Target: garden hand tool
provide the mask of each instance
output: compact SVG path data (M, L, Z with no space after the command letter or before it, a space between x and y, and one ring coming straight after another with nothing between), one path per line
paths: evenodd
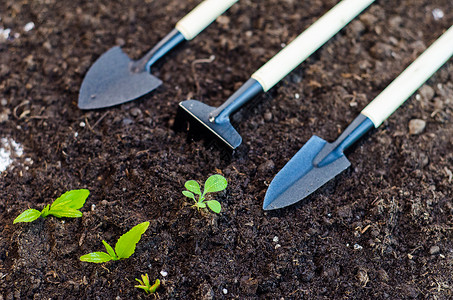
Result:
M230 7L239 0L205 0L196 7L178 22L173 30L168 34L147 53L140 59L136 61L131 60L118 46L112 48L103 54L91 67L88 71L82 83L79 94L78 105L80 109L94 109L107 107L116 105L136 99L150 92L160 86L162 81L150 73L150 69L152 65L171 50L181 43L192 39Z
M403 103L437 70L453 55L453 25L417 59L373 100L361 112L338 138L335 142L329 143L316 136L311 137L308 141L296 154L278 173L272 181L266 193L263 206L264 211L284 207L300 201L350 166L350 163L343 152L374 126L376 128L386 119Z
M190 117L196 121L195 124L201 123L204 128L218 138L232 150L236 149L241 144L242 139L238 132L234 129L230 122L230 115L256 96L261 93L266 92L332 37L362 11L371 4L375 0L344 0L339 3L302 33L269 61L258 70L231 96L219 107L212 107L195 100L187 100L180 102L179 107L181 112L187 112Z

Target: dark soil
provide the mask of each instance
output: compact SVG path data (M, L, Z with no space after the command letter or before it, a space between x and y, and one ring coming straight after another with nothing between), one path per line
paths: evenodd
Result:
M121 45L131 57L137 58L173 28L174 24L197 4L199 0L136 1L0 0L0 27L12 29L8 39L0 38L0 136L21 143L24 152L0 176L0 299L145 299L145 294L134 287L136 278L145 273L163 282L158 291L160 299L344 299L453 299L453 190L453 64L451 60L429 80L425 86L382 125L367 136L347 154L352 166L304 201L279 211L263 212L262 203L268 184L281 168L314 133L331 142L363 108L453 22L453 2L449 0L378 1L264 96L234 115L244 145L229 161L222 159L222 152L199 141L187 140L187 133L173 131L178 102L192 97L211 105L219 105L268 59L338 1L334 0L293 1L243 0L192 41L184 45L156 65L152 72L165 82L156 91L136 101L105 110L82 111L77 108L78 91L86 71L100 55L114 45ZM16 216L27 208L41 209L66 190L88 188L91 192L80 219L59 219L51 217L26 224L11 224ZM130 259L101 265L79 262L79 256L94 251L103 251L102 238L114 245L118 237L136 224L149 220L151 224ZM181 192L187 179L203 181L213 173L222 173L229 181L227 190L214 196L223 204L221 214L195 210ZM426 126L420 134L411 134L408 125L412 119L426 120ZM27 32L23 26L32 21L36 27Z

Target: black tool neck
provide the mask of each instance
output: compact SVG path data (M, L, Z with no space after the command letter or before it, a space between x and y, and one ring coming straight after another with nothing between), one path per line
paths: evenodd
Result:
M373 122L367 117L361 114L354 119L354 120L338 138L335 142L331 144L327 144L315 158L313 161L313 164L318 167L322 167L329 164L335 160L340 156L344 154L342 153L353 144L374 126Z
M259 82L252 78L250 78L231 96L220 106L213 111L209 115L209 122L221 123L229 120L229 116L238 109L259 94L264 92L263 88Z
M133 64L131 68L133 72L140 72L144 70L149 72L152 65L171 50L181 43L186 40L182 34L176 29L174 29L168 34L147 53L139 60Z

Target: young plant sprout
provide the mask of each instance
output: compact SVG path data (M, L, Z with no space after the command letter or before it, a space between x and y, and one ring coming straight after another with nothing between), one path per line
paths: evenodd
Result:
M59 218L63 217L67 217L74 218L83 216L79 209L82 208L90 192L86 189L79 189L77 190L72 190L65 193L58 198L50 205L45 206L43 210L41 211L34 209L29 209L20 214L13 222L13 224L21 222L31 222L41 217L46 218L49 214Z
M130 230L121 236L118 240L116 244L114 250L105 240L101 240L107 251L107 253L103 252L94 252L81 256L80 259L82 261L96 263L102 263L107 262L113 260L119 260L123 259L128 258L135 252L136 245L140 240L143 233L147 230L149 226L149 222L144 222L135 226Z
M202 194L201 189L197 181L193 180L190 180L185 183L185 188L188 190L181 193L187 197L193 199L196 203L192 206L197 208L197 209L209 207L213 211L218 214L221 210L221 204L216 200L211 200L205 201L205 197L207 193L219 192L227 188L227 180L221 175L217 174L209 177L204 184L204 189ZM198 200L196 199L194 194L198 195Z
M135 285L136 289L137 288L143 289L146 293L146 294L150 294L155 293L157 289L160 285L160 281L158 278L152 286L150 283L149 279L148 274L143 275L142 273L141 278L141 280L136 278L134 279L140 283L140 285Z

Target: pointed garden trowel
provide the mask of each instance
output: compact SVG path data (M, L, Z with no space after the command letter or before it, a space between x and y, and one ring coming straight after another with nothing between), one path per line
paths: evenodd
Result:
M82 109L95 109L113 106L136 99L150 92L158 87L163 82L150 73L151 66L163 56L182 42L193 39L197 35L238 0L205 0L196 7L187 15L178 22L173 30L145 55L140 59L136 61L131 60L119 47L113 47L98 58L88 71L82 83L79 94L78 107Z
M339 3L307 29L252 75L251 78L247 81L219 107L212 107L195 100L187 100L179 103L180 111L186 112L196 124L200 124L211 133L222 141L232 150L236 149L241 143L242 139L238 132L234 129L230 122L230 115L256 96L261 93L266 92L332 37L362 11L371 4L375 0L344 0Z
M272 181L265 195L263 209L268 210L281 208L300 201L350 166L350 161L344 156L344 151L374 126L376 128L404 102L453 55L453 26L452 26L368 105L363 109L361 113L346 129L335 142L329 143L314 135L279 172Z

